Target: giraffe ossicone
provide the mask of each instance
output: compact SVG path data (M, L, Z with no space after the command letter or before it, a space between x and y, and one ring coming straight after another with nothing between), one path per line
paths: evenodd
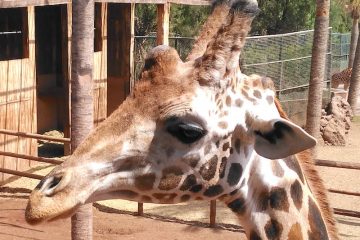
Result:
M313 187L312 182L322 185L314 169L310 178L296 154L315 145L316 141L299 127L287 120L276 99L272 80L255 75L247 76L241 73L238 64L240 52L243 47L253 19L258 12L257 1L237 0L227 1L223 0L218 2L186 62L181 61L175 49L165 46L156 47L149 53L141 78L134 91L115 112L94 130L66 161L46 176L32 192L26 211L26 220L32 224L69 216L82 204L107 199L124 199L148 203L177 203L195 200L207 200L220 199L237 215L249 239L337 239L331 213L326 202L326 194ZM319 200L313 192L323 196ZM212 20L220 19L221 24Z

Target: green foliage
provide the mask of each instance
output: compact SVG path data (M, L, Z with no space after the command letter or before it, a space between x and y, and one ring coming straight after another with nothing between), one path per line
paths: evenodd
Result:
M304 0L300 1L296 0L259 0L259 6L262 11L253 24L252 35L261 35L285 33L304 30L313 29L315 18L315 1L311 0ZM333 27L333 31L338 32L346 32L350 30L351 24L351 20L345 11L344 4L339 2L344 1L349 1L347 0L338 0L336 1L331 1L331 11L330 16L331 26Z
M331 1L331 5L330 24L333 28L333 32L338 32L342 33L351 31L351 19L350 15L346 13L344 5L344 4L341 2L345 0L338 0L334 1Z
M135 35L140 36L145 36L151 33L152 32L156 32L157 21L156 16L157 18L157 8L155 4L136 4L135 13Z
M253 24L252 35L262 35L284 33L309 29L313 27L313 23L312 14L310 14L314 12L315 5L313 0L301 0L303 1L295 0L260 0L258 1L261 12Z
M193 37L198 35L198 33L210 12L210 6L199 6L181 5L171 4L170 23L170 32L175 35L185 37Z

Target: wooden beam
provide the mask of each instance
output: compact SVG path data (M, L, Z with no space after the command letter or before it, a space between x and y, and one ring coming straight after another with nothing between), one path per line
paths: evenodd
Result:
M360 193L358 192L352 192L343 190L333 189L328 189L329 192L334 193L347 195L356 196L360 197Z
M315 165L320 166L329 167L338 168L342 168L351 169L360 170L360 164L358 163L341 162L337 161L323 160L316 159L315 161Z
M215 227L216 223L216 200L211 200L210 203L210 227L213 227L211 228Z
M138 210L137 214L138 216L142 216L143 214L143 203L140 203L139 201L138 206Z
M0 155L9 157L25 159L33 161L47 163L51 164L58 165L64 162L62 161L50 158L37 157L28 155L14 153L2 151L0 151Z
M30 178L35 179L36 179L40 180L44 178L44 176L35 174L28 173L26 172L22 172L8 169L0 168L0 172L13 175L17 176Z
M360 218L360 212L356 211L348 210L344 209L334 208L334 213L338 215L347 216L356 218Z
M54 142L66 143L70 143L70 139L68 138L60 138L48 136L37 134L21 132L13 131L12 130L0 129L0 134L4 134L9 135L21 137L31 138L33 139L44 140Z
M157 7L157 45L169 45L169 29L170 7L170 3L167 3L163 4L158 4Z

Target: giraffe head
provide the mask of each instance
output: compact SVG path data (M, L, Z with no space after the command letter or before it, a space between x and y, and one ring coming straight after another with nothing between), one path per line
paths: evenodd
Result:
M116 111L90 134L87 138L63 164L57 167L43 179L31 194L26 211L26 219L30 224L70 216L82 204L104 199L119 198L143 202L166 203L175 203L198 199L214 199L235 190L240 179L236 166L230 168L223 167L222 160L234 154L238 155L240 161L246 161L246 154L240 153L240 146L247 146L249 151L254 150L266 158L275 159L299 152L314 145L315 141L299 127L285 120L281 119L275 105L274 89L271 80L254 75L249 77L240 73L238 66L239 54L243 46L253 18L258 11L257 2L241 0L237 1L220 1L231 6L223 24L208 44L205 51L193 60L182 62L175 49L165 46L160 46L153 49L147 57L141 79L134 91Z

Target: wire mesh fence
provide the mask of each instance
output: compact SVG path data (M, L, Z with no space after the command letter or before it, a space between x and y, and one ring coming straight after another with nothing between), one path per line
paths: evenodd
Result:
M331 74L339 72L348 67L348 62L350 47L351 37L351 33L342 33L344 34L338 33L334 33L333 32L331 41L332 55L332 69Z
M274 81L278 97L292 120L301 125L305 123L311 64L311 56L314 30L284 34L263 36L249 37L242 53L240 63L242 71L246 74L257 74L269 77ZM332 73L340 70L347 66L347 62L350 42L350 34L331 33L331 29L329 29L329 37L331 40L328 45L325 82L323 89L323 105L327 104L330 100L331 94L330 82ZM135 37L135 52L136 50L135 76L138 77L143 67L145 57L147 52L156 45L156 35L151 36L139 36ZM182 37L176 36L169 39L170 46L174 47L178 51L181 58L185 59L191 48L194 42L194 38Z

